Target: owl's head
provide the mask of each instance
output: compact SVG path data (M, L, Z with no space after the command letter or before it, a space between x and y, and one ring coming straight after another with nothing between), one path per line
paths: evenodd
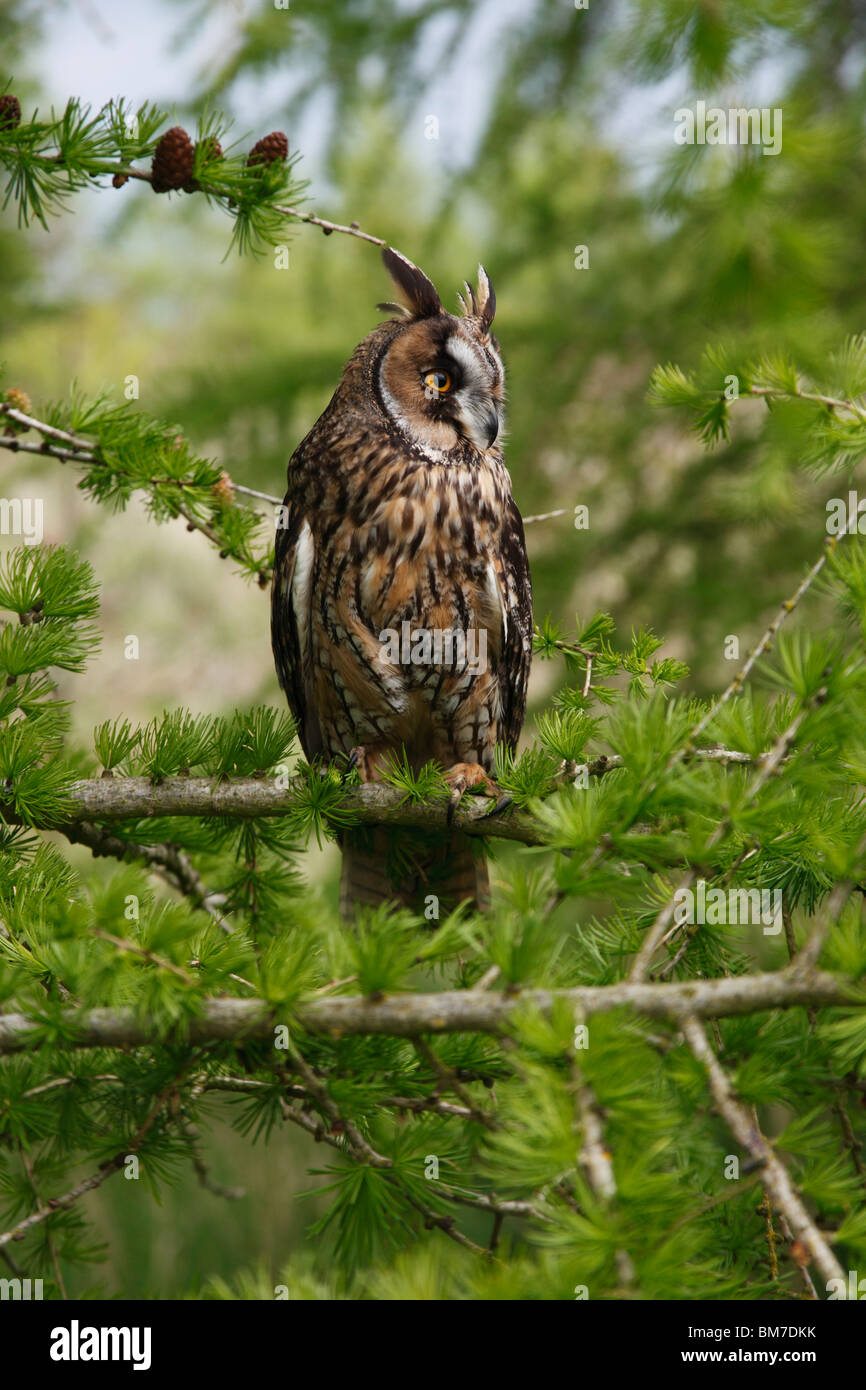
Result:
M420 269L390 247L383 250L384 263L406 302L377 306L394 314L397 325L378 364L376 384L384 410L407 437L431 456L456 450L464 453L467 446L483 453L494 445L504 426L504 373L497 342L490 331L495 311L495 294L483 267L479 266L477 290L465 285L466 295L460 295L460 317L445 312L434 285Z

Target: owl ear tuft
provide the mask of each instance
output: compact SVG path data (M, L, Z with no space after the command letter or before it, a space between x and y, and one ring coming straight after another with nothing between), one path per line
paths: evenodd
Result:
M496 298L494 289L483 266L479 264L478 271L478 279L477 300L479 317L482 329L486 332L490 329L495 315L496 307Z
M496 312L496 296L483 264L478 269L478 289L474 289L465 278L462 285L466 292L466 296L456 295L460 302L460 312L464 318L474 318L484 335L488 333L493 321L493 316Z
M437 292L433 284L423 272L399 252L390 247L384 247L382 253L383 261L392 278L407 300L413 315L420 318L430 317L442 311L442 306Z
M414 316L412 311L403 304L389 301L387 302L380 302L376 304L376 308L384 313L397 320L401 320L412 319Z
M495 316L496 302L495 293L483 266L479 265L477 290L473 290L468 282L464 282L465 295L458 293L462 316L476 320L483 334L488 332Z

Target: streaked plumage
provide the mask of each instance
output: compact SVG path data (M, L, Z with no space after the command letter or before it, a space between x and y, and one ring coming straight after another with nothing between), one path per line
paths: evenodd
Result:
M515 745L523 722L531 648L531 593L522 526L498 440L503 425L504 375L496 341L490 332L496 298L482 269L476 292L467 288L460 318L446 313L430 280L390 248L384 261L409 305L382 305L395 316L378 326L355 350L329 405L289 462L285 525L278 527L272 605L272 637L277 670L308 758L348 758L356 749L362 776L373 780L384 757L404 749L415 769L434 758L449 770L458 788L492 771L495 743ZM417 899L437 890L431 860L442 861L442 897L486 899L486 876L457 835L428 856L419 847L412 872L391 883L381 862L392 838L382 830L363 843L345 840L342 900ZM448 649L430 660L419 639L421 660L406 660L383 635L420 630L459 633L486 645L486 670Z

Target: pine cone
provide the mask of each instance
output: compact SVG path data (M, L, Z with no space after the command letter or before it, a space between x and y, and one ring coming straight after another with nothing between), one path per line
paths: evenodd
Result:
M112 176L112 186L117 189L125 185L130 180L127 174L117 173Z
M222 158L223 152L219 141L212 135L195 144L195 151L201 150L207 160ZM190 177L183 185L184 192L191 193L200 190L201 186L197 179Z
M247 162L248 167L278 162L282 163L287 159L289 150L288 140L284 132L274 131L256 142L248 157Z
M191 177L194 164L194 145L184 129L178 126L170 129L162 136L155 149L151 168L153 192L162 193L183 188L185 184Z
M19 124L21 119L21 109L19 99L11 93L0 94L0 129L9 130L16 128Z
M19 388L13 387L7 389L4 394L4 402L24 414L29 414L31 410L31 402L29 396Z
M24 414L30 414L31 408L31 402L29 396L19 388L12 387L7 389L3 396L4 403ZM30 427L11 419L7 416L0 415L4 422L3 435L8 437L27 432Z
M221 503L226 504L231 504L234 500L234 491L231 478L227 471L223 470L218 480L213 486L212 491Z

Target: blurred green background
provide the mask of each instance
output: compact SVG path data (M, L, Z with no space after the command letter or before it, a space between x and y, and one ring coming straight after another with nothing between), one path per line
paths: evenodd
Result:
M582 10L568 0L320 0L310 4L74 1L7 4L0 9L0 52L26 115L77 95L99 106L113 96L164 103L188 127L209 106L229 114L242 147L278 127L301 152L311 209L385 237L428 271L448 304L481 259L495 282L510 401L508 460L522 512L566 511L528 530L537 620L549 612L568 631L599 607L611 610L622 633L650 624L693 670L690 689L705 695L733 675L724 641L737 635L743 655L822 545L825 495L802 471L784 418L744 403L732 441L708 455L680 420L646 404L647 379L657 361L696 367L706 343L724 342L737 353L790 352L805 370L866 324L863 246L866 215L866 4L861 0L593 0ZM276 270L273 257L223 260L230 224L200 198L155 199L144 184L84 194L50 232L17 229L10 211L0 219L0 320L6 385L22 386L37 403L65 395L73 379L89 393L139 377L141 407L175 422L201 452L220 459L236 481L280 494L288 457L328 400L350 351L374 324L389 287L375 247L307 227L289 230L289 270ZM84 500L63 468L3 454L3 495L45 497L45 539L78 547L102 582L104 647L84 677L63 678L80 738L111 715L144 720L168 705L223 712L256 701L280 702L269 651L267 603L180 522L157 530L138 506L113 517ZM90 1201L110 1253L105 1289L167 1298L260 1260L271 1273L300 1244L315 1207L293 1202L319 1152L295 1133L255 1151L218 1122L207 1145L216 1179L247 1188L245 1199L227 1204L191 1183L156 1206L138 1185L115 1180ZM773 158L754 146L677 146L673 112L696 103L782 109L783 150ZM333 897L337 857L331 850L308 861L315 892ZM562 671L537 662L530 691L531 711L545 706ZM123 638L139 636L141 660L124 660ZM589 529L573 527L576 505L589 506ZM819 595L807 621L823 621Z

